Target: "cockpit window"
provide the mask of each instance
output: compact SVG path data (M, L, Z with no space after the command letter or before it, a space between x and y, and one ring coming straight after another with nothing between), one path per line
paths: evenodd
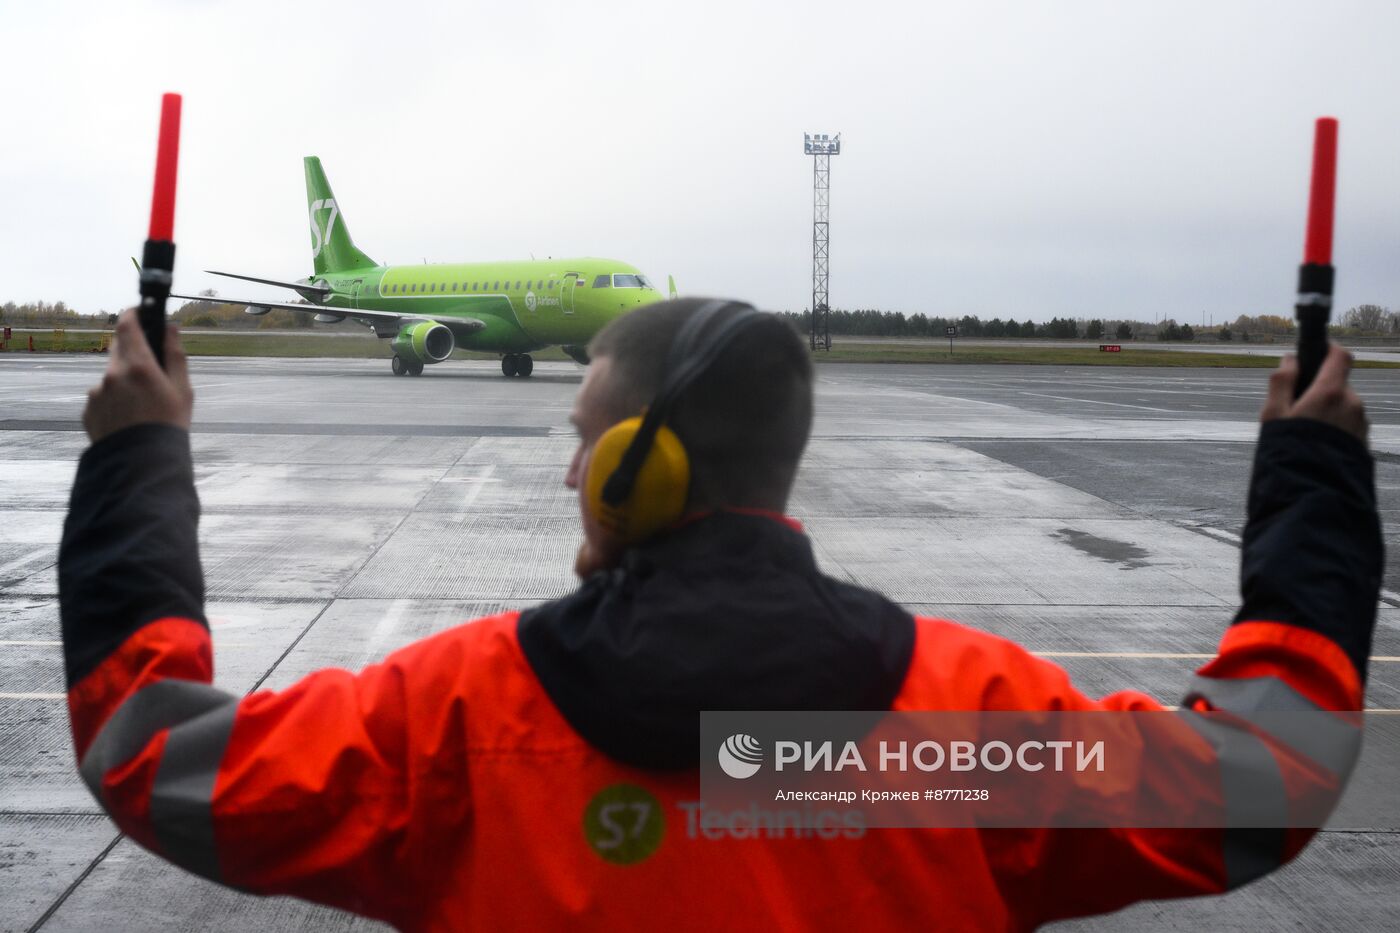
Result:
M611 282L610 281L611 277L608 275L600 275L595 278L592 288L605 288L610 287Z
M621 288L640 288L644 287L641 276L634 274L616 274L612 277L614 287Z

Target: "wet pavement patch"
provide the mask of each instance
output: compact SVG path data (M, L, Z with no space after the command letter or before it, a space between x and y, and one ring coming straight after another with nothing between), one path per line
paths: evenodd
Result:
M1051 536L1087 554L1105 562L1121 564L1123 569L1134 569L1149 566L1149 562L1145 558L1149 557L1149 552L1138 546L1125 542L1104 538L1082 531L1070 528L1059 528Z

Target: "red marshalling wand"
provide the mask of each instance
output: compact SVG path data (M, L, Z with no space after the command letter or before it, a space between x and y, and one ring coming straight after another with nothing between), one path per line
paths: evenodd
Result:
M1338 121L1330 116L1317 119L1303 264L1300 266L1297 302L1295 308L1298 325L1298 374L1295 386L1295 398L1299 397L1313 381L1327 352L1328 344L1327 328L1331 309L1334 281L1334 268L1331 261L1335 194Z
M181 98L179 94L168 93L163 96L149 233L144 247L140 273L140 301L138 316L143 331L158 361L164 366L165 308L171 287L175 247L173 239L173 227L178 157Z

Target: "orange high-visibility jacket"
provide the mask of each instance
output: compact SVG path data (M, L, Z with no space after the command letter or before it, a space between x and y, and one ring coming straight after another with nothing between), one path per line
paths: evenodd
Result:
M1113 910L1133 901L1225 891L1279 866L1307 843L1308 830L870 829L846 826L784 830L711 819L698 797L698 712L703 709L1161 710L1137 692L1091 700L1075 690L1062 670L1009 642L943 620L911 617L878 596L820 575L802 533L764 516L722 513L689 523L553 604L472 621L409 646L359 673L321 670L286 690L235 697L215 688L195 540L197 514L186 435L173 428L142 425L95 444L81 464L61 555L60 578L73 733L83 779L123 830L152 851L219 883L260 894L289 894L383 919L403 929L711 928L1026 929L1055 918ZM1380 576L1380 548L1369 457L1357 441L1324 425L1294 421L1266 425L1256 460L1244 559L1245 605L1213 660L1183 689L1189 709L1228 709L1244 723L1260 709L1359 710ZM1218 793L1234 744L1202 736L1221 771L1200 774L1200 794ZM1344 777L1350 760L1316 763Z

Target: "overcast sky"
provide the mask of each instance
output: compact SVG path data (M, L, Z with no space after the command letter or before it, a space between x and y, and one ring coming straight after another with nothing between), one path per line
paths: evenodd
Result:
M1313 119L1327 113L1342 120L1336 253L1338 303L1400 306L1400 10L1395 2L913 2L687 3L642 2L382 3L223 2L0 3L0 75L8 131L0 139L0 300L64 300L81 311L118 308L135 300L134 255L144 239L161 91L185 94L177 221L177 288L253 298L281 293L203 275L205 267L289 279L311 272L301 157L320 155L357 246L381 263L468 261L590 255L626 260L661 282L674 273L682 292L744 297L766 308L800 310L811 302L812 161L801 152L803 132L842 132L843 152L832 163L831 305L978 316L1230 319L1241 313L1289 313L1300 256Z

